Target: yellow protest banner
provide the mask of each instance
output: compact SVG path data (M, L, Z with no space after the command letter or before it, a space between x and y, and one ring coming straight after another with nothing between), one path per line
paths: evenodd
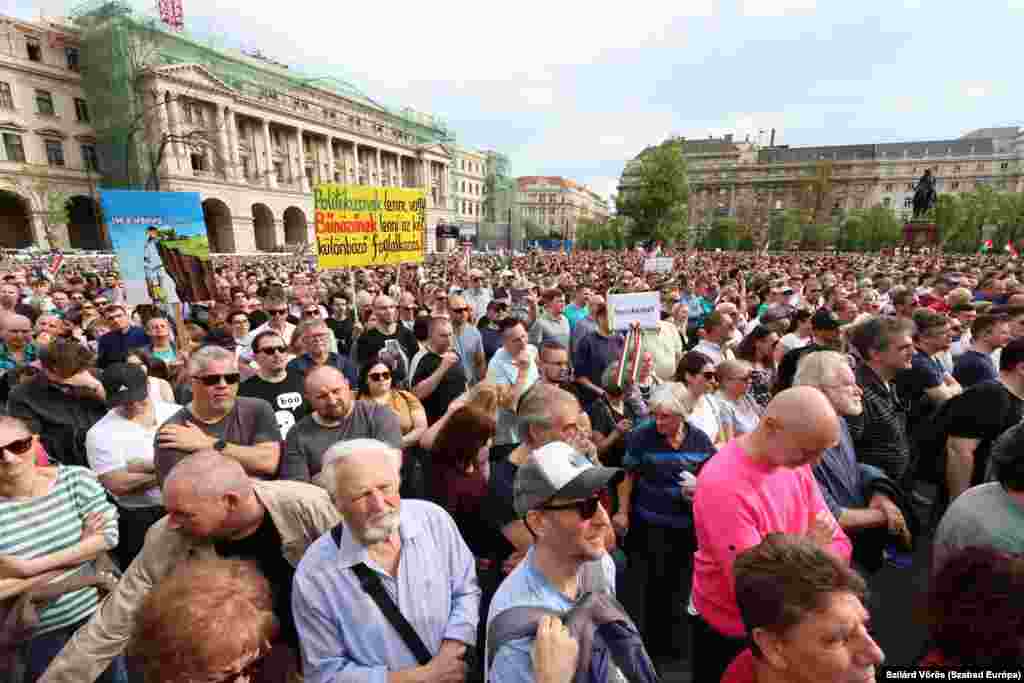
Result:
M314 191L315 231L319 269L323 270L344 267L380 266L423 261L426 248L426 203L424 190L415 188L373 187L332 184L319 184Z

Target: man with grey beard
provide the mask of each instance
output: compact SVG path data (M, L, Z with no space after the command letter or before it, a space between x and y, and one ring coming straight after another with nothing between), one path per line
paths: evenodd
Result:
M310 546L299 565L293 584L292 606L302 648L305 683L325 683L342 678L462 683L466 678L466 651L476 645L480 598L474 558L447 511L425 500L401 500L399 494L402 451L374 439L355 439L335 444L324 456L324 466L343 522ZM369 596L380 606L390 600L421 641L410 646L380 609L367 608Z

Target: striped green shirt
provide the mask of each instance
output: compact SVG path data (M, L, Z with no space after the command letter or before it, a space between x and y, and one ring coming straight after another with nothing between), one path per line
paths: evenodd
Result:
M31 499L19 500L0 498L0 555L10 555L27 559L48 555L74 546L81 541L84 517L93 512L102 512L108 521L103 531L111 547L116 546L118 536L116 508L108 501L104 489L89 469L71 466L58 466L57 479L48 494ZM95 587L64 594L41 612L37 635L75 624L88 618L97 609L98 595ZM55 581L70 577L88 568L86 563L62 573Z

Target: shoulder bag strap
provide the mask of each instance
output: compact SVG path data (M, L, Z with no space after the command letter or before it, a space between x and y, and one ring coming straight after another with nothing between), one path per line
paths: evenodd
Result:
M373 600L388 621L396 630L404 642L416 658L420 665L427 665L433 658L430 652L416 631L401 613L375 572L364 563L359 563L352 567L363 589ZM343 532L343 525L339 524L331 530L332 538L339 547Z

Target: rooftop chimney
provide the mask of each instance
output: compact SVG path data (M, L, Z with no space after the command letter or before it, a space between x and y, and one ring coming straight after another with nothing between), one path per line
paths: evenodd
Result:
M769 146L774 148L774 143L775 139L776 129L773 127L771 130L770 142Z

